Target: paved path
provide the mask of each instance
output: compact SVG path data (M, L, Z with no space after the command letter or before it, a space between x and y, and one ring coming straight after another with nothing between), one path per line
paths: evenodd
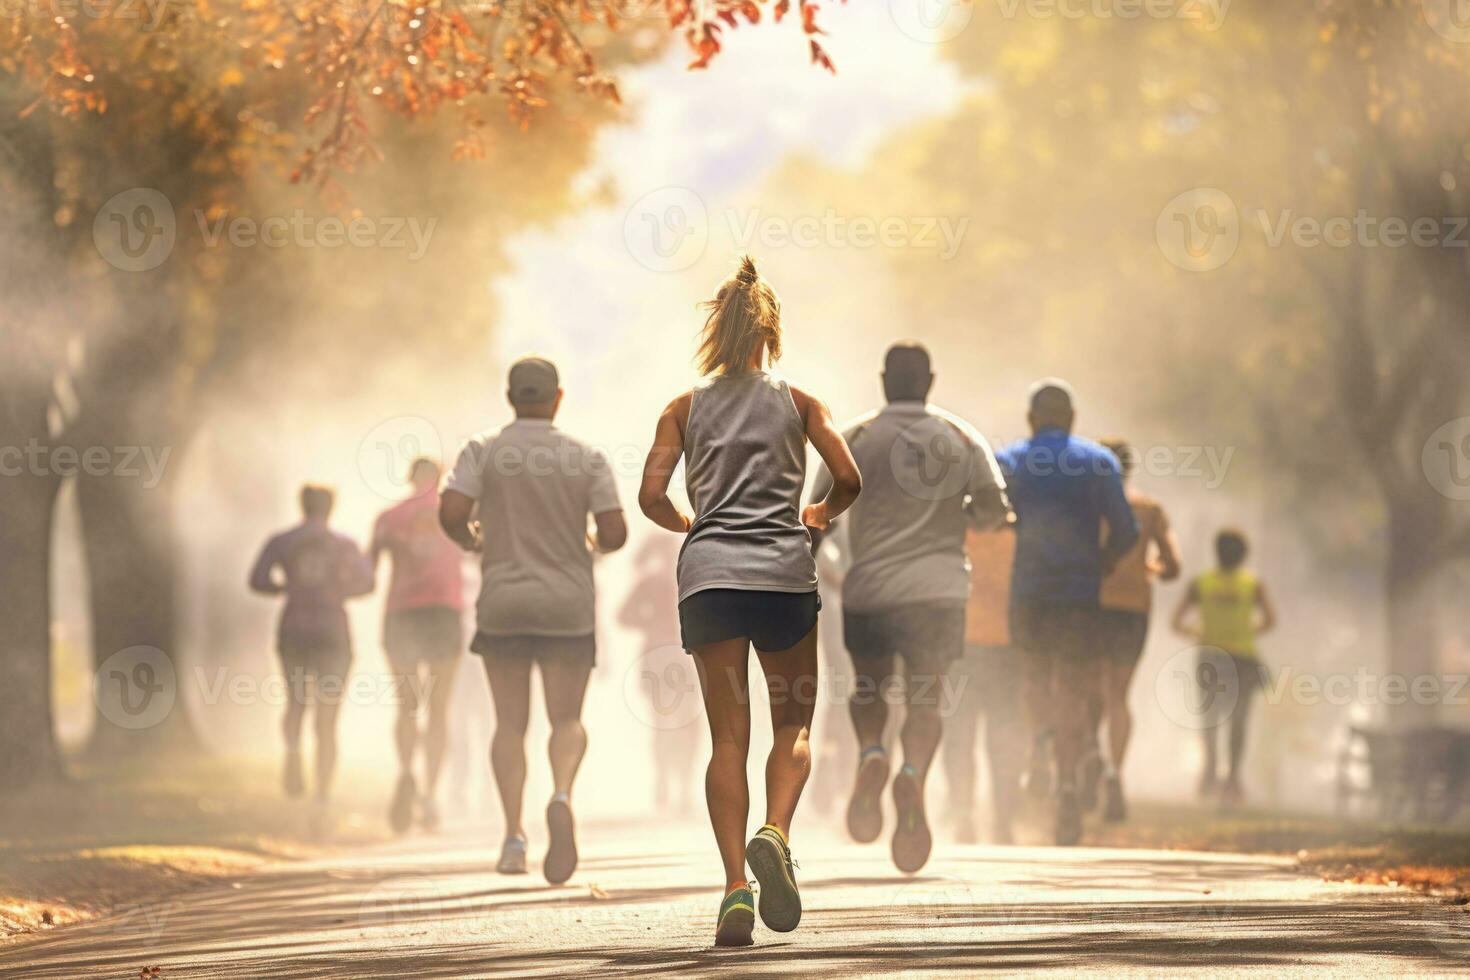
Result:
M1384 976L1470 973L1470 912L1391 890L1328 883L1294 873L1284 860L1231 855L1089 849L948 847L918 877L902 878L888 866L885 849L832 842L797 846L807 911L799 930L783 937L757 927L757 946L744 951L710 948L719 893L711 848L700 827L680 824L655 830L642 855L632 829L583 830L583 865L569 884L551 888L536 874L514 879L493 874L495 853L470 834L410 841L330 860L274 869L158 906L130 909L104 919L0 947L0 976L38 978L136 977L143 965L161 966L163 980L200 977L323 978L533 976L953 976L1031 971L1078 973Z

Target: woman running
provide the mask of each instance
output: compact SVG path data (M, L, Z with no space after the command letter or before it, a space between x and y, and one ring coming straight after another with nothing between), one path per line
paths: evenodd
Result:
M809 735L817 691L817 577L807 527L824 529L858 497L862 482L855 462L823 403L765 370L781 356L780 302L747 256L710 303L696 358L705 380L673 401L661 414L638 496L643 513L663 528L687 535L677 566L682 644L695 657L714 746L706 778L707 802L727 881L715 933L717 946L751 945L756 904L745 871L747 862L760 886L759 912L766 926L781 933L795 929L801 917L801 904L789 848L790 824L810 769ZM747 666L750 645L754 645L769 688L774 742L766 765L766 824L745 844L749 804L746 768L751 725ZM800 510L808 439L833 475L833 486L826 499ZM685 459L687 491L696 513L693 519L681 512L666 493L680 456Z

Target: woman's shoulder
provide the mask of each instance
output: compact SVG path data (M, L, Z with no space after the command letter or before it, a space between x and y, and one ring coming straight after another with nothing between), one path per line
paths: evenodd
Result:
M799 385L787 378L773 375L775 379L789 390L793 399L804 414L807 406L814 403L820 403L820 399L804 387Z

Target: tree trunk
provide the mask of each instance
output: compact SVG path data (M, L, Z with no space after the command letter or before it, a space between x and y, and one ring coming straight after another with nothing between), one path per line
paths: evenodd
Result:
M146 466L142 475L79 475L78 492L84 549L91 592L93 650L98 676L96 723L88 754L105 758L189 754L201 748L199 738L189 718L186 692L188 677L178 644L177 589L177 551L174 538L171 477L153 486ZM175 463L171 452L164 473Z
M62 777L64 771L53 725L49 579L53 513L60 480L46 464L33 465L28 457L17 459L11 449L25 450L33 438L38 446L48 445L45 390L18 392L12 387L0 416L0 446L6 449L4 491L0 495L0 631L0 660L6 680L0 686L0 784L10 791L27 784Z
M1384 718L1390 727L1401 730L1435 724L1439 705L1411 696L1415 679L1438 674L1438 635L1433 584L1439 541L1425 541L1427 525L1421 512L1404 501L1391 498L1386 502L1389 509L1387 555L1384 580L1387 634L1387 674L1404 680L1395 687L1380 685L1379 690L1384 696Z
M82 388L82 409L74 440L80 453L100 453L112 465L80 469L76 481L90 594L94 662L97 670L97 712L88 755L103 759L145 759L198 752L202 744L188 714L188 678L179 644L174 489L184 425L178 385L181 369L177 332L145 314L149 297L124 295L122 307L138 311L126 341L88 354Z

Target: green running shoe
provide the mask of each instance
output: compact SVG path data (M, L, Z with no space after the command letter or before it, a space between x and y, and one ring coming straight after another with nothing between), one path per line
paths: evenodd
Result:
M725 897L720 909L715 942L715 946L728 947L750 946L754 943L752 937L755 913L753 892L748 888L735 888Z
M799 923L802 912L801 900L794 875L794 864L787 841L781 831L770 824L762 827L746 846L746 861L760 885L759 913L763 922L768 928L778 932L791 932Z

